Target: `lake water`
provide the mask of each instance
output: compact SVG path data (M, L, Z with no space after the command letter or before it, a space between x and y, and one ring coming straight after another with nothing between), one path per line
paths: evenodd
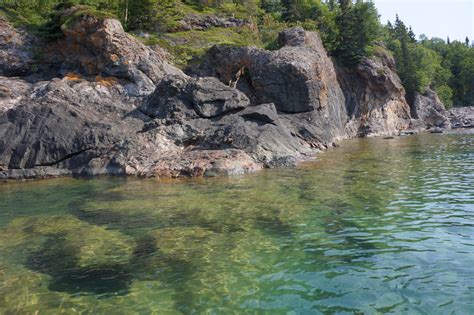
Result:
M7 314L252 314L359 314L395 313L400 314L474 314L474 135L427 135L394 139L361 139L344 142L342 146L320 155L319 160L293 169L270 170L240 177L159 181L121 178L63 179L0 184L0 314Z

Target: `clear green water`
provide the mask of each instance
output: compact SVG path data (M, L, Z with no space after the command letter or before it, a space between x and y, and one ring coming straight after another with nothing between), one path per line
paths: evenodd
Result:
M252 314L385 313L408 314L474 314L474 137L467 135L422 135L392 140L366 139L345 142L342 147L321 155L318 162L306 164L297 169L271 170L241 177L166 181L115 178L85 179L64 179L0 185L0 314L219 314L248 313Z

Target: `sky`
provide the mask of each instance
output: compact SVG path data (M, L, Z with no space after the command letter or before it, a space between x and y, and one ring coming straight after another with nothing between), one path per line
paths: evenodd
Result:
M445 39L449 36L451 41L456 39L464 42L467 35L472 42L474 39L474 0L373 0L381 17L381 23L386 24L388 19L393 23L396 13L407 26L411 25L417 37L421 34L426 34L429 38L434 37Z

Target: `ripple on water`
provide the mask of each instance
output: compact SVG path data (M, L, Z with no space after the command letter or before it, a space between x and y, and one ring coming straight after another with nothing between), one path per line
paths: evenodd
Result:
M347 142L341 147L322 154L317 162L305 164L297 169L272 170L241 177L166 181L117 178L52 180L0 186L0 313L72 313L116 314L245 313L343 313L474 314L474 150L474 136L421 135L388 141L381 139L361 139Z

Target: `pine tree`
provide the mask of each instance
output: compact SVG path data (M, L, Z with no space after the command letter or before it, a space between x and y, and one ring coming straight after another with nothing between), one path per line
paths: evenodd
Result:
M416 36L412 29L412 27L410 26L408 31L408 35L411 41L411 42L415 43L416 41Z
M129 22L127 26L129 30L140 29L147 29L151 27L155 17L157 13L156 10L156 6L157 2L153 0L134 0L132 1L128 0L128 8L129 16L128 20Z
M358 2L355 5L345 4L341 1L341 11L336 20L339 31L339 37L337 46L333 54L345 64L350 66L358 63L362 57L368 55L368 48L379 38L380 30L380 23L378 19L377 11L373 3Z

